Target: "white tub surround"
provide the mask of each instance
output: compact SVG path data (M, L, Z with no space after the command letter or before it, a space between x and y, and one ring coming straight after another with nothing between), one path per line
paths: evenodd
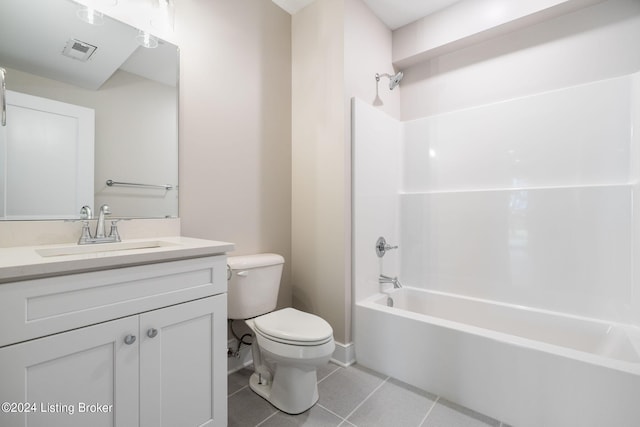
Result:
M638 243L633 194L638 191L638 134L632 130L639 126L639 73L404 122L400 122L356 100L354 187L354 256L357 301L378 291L377 274L399 275L403 284L623 323L638 323L638 280L632 275ZM371 248L380 234L399 248L379 260Z
M401 250L391 252L383 258L377 258L375 251L375 243L382 235L390 245L396 245L399 240L399 189L401 185L402 169L402 146L403 130L402 123L383 112L354 97L352 101L353 175L353 210L354 220L352 224L353 248L352 264L354 287L353 301L359 301L379 291L378 275L382 273L392 276L397 275Z
M634 104L640 95L637 90L640 74L639 73L404 122L403 182L400 193L401 273L403 280L413 286L625 323L637 321L638 302L633 297L639 287L633 276L633 235L636 228L632 196L638 180L638 138L633 130L640 124Z
M412 288L377 295L356 304L356 350L359 363L478 411L498 418L509 424L526 427L632 425L640 419L640 411L636 399L640 390L640 330L635 327L546 311ZM393 308L387 305L387 298L393 298Z

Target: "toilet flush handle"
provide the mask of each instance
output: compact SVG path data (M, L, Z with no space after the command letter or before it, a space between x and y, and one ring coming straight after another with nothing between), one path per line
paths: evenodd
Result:
M240 271L236 273L239 276L244 277L248 276L248 273L250 273L246 270L242 270L244 271Z

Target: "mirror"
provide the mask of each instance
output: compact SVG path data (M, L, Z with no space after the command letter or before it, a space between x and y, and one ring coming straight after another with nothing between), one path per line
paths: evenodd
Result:
M1 0L0 5L0 67L6 69L7 126L0 129L0 219L79 219L81 207L87 203L96 213L102 204L108 204L115 218L160 218L178 217L178 47L160 39L154 49L141 46L138 29L106 16L100 26L81 21L78 12L83 6L70 0ZM60 126L69 132L65 134L38 126L50 126L50 117L65 117ZM58 113L58 107L65 111L69 108L81 110L81 120L73 113ZM45 104L44 112L22 103ZM67 144L64 149L55 144Z

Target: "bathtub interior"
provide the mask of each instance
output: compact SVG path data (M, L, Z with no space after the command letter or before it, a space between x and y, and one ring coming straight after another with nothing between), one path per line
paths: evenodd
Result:
M543 310L501 303L420 289L405 288L373 296L364 302L373 309L384 310L395 315L406 316L410 313L414 314L414 319L485 336L496 339L566 355L570 357L579 354L568 350L574 350L585 354L581 358L627 369L640 374L640 330L632 326L607 322Z

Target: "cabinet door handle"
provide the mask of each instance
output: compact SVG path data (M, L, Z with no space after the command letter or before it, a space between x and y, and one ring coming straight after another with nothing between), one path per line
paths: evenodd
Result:
M157 336L158 332L158 330L154 328L149 328L147 332L147 336L150 338L153 338Z
M136 340L136 337L137 336L129 334L131 335L127 335L124 339L124 343L128 345L129 345L133 344Z

